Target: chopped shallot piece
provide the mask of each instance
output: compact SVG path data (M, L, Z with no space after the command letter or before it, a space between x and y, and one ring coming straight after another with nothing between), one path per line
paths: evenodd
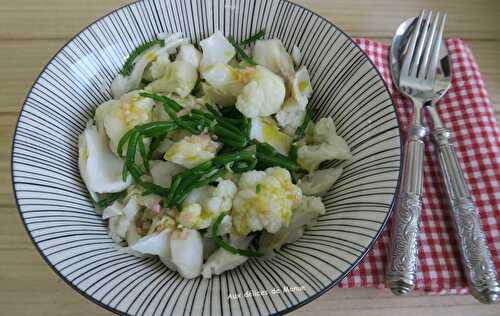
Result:
M155 203L152 208L152 212L156 214L159 214L160 212L160 210L161 208L159 203Z

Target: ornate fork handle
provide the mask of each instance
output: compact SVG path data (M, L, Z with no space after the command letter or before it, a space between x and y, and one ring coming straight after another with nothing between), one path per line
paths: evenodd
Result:
M404 295L410 293L415 284L418 256L418 237L420 230L420 216L422 204L422 188L424 144L422 139L425 135L426 131L424 127L420 125L413 125L408 132L408 137L405 148L403 167L402 185L396 207L392 218L390 254L386 271L386 282L393 293L397 295Z
M455 226L461 254L470 291L473 296L483 303L493 303L498 300L500 293L500 288L496 273L496 269L489 250L481 223L477 208L474 204L457 157L454 147L450 142L451 132L443 128L438 128L433 131L433 138L438 146L438 156L441 169L443 175Z

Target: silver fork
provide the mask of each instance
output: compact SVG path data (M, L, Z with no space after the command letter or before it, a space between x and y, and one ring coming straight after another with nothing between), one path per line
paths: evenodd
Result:
M402 93L413 101L413 115L410 128L408 130L405 146L402 181L397 203L392 220L390 254L386 271L386 282L393 293L397 295L403 295L411 292L415 284L418 255L418 237L420 230L420 216L422 204L423 166L424 145L423 138L427 133L422 121L422 109L426 103L431 101L433 94L436 72L446 15L437 13L433 18L431 11L422 10L410 39L401 69L397 85Z

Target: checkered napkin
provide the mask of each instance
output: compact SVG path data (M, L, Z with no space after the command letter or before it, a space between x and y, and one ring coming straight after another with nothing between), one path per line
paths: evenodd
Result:
M483 226L496 267L500 276L500 133L478 66L475 62L471 50L461 39L451 39L446 41L452 64L452 87L439 103L437 109L446 127L452 131L455 147L476 204L479 208ZM467 293L465 277L453 228L451 215L447 203L447 197L436 156L436 149L428 135L426 139L424 162L424 186L419 255L419 263L416 288L435 293ZM386 229L364 260L341 282L340 287L384 287L384 268L386 261L386 251L389 241L388 229ZM389 50L388 45L364 39L357 39L356 43L364 50L383 76L392 94L403 130L406 131L412 111L411 103L399 94L392 84L388 62Z

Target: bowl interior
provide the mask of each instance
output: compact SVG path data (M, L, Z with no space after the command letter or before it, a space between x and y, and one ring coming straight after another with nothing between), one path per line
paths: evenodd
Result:
M132 314L201 315L240 315L271 314L291 310L314 299L342 279L362 258L381 231L391 210L400 172L401 147L399 126L391 98L379 74L361 50L341 31L328 21L300 6L281 0L221 1L161 1L149 0L134 3L117 10L95 22L77 35L60 50L44 69L33 86L24 104L15 134L12 163L14 189L22 218L31 237L45 260L65 281L91 300L115 312ZM295 45L303 52L302 63L308 67L314 89L311 101L318 108L314 118L333 116L339 134L348 142L354 157L339 180L323 198L327 211L296 243L284 247L275 258L266 261L251 259L241 267L209 280L200 278L187 280L170 271L156 258L136 258L115 248L107 233L106 223L97 215L78 171L78 138L97 105L111 98L109 89L110 83L130 51L142 42L152 39L160 32L181 31L195 43L218 29L240 40L262 29L266 29L266 38L280 38L289 52Z

